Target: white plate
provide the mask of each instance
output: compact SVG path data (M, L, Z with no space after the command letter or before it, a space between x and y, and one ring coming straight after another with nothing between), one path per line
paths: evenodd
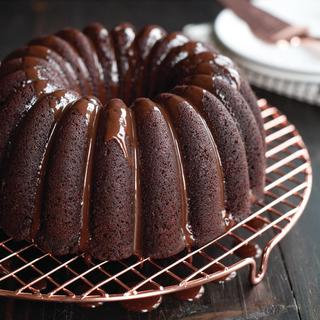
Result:
M278 77L297 81L316 82L320 82L320 53L303 46L296 47L285 45L281 46L273 44L266 43L255 37L248 26L230 10L227 9L222 11L215 21L214 28L215 33L223 46L236 56L247 64L251 64L272 74L276 69ZM313 35L320 36L320 0L296 0L257 0L255 5L291 23L308 26Z

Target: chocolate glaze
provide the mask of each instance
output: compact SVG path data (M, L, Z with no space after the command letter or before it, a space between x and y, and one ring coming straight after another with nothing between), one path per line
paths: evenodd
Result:
M118 68L120 81L119 96L123 99L125 103L130 104L132 100L133 94L133 73L136 66L137 54L135 46L133 45L135 37L135 30L134 26L128 23L124 23L115 27L111 32L115 50Z
M35 45L31 45L23 48L17 49L7 56L3 61L7 61L12 59L26 56L37 57L45 60L49 63L61 74L64 81L64 85L68 88L73 89L77 89L77 86L75 84L76 75L73 69L70 69L68 64L64 60L61 56L56 53L48 48L44 46Z
M157 102L164 107L169 116L168 120L171 124L177 144L181 152L180 161L183 167L183 176L185 180L186 191L188 202L188 216L183 220L183 225L187 225L187 230L192 231L191 238L187 244L192 245L197 244L198 246L203 244L224 232L224 220L223 213L225 209L224 196L224 179L220 159L216 145L210 131L201 115L197 112L195 108L182 98L174 94L164 93L157 96ZM198 162L200 158L204 160L201 167L193 167L193 163ZM197 148L200 142L204 147ZM209 199L212 199L212 204Z
M133 114L121 100L117 99L112 99L109 104L107 121L105 135L105 141L109 141L114 138L119 144L125 157L133 169L134 175L134 185L135 189L134 204L134 237L133 250L134 254L141 258L142 254L141 233L141 214L139 192L139 179L137 159L137 145ZM132 150L128 150L127 146L128 142Z
M185 59L178 63L170 73L171 77L168 87L172 87L176 83L177 83L187 76L198 74L204 74L213 75L216 77L221 78L229 82L235 89L239 90L240 86L240 79L239 74L236 68L232 62L226 57L222 55L215 52L209 51L205 51L198 53L194 53L190 55Z
M163 38L166 34L166 31L161 27L157 25L148 25L144 27L143 27L137 35L135 41L135 45L137 46L139 55L143 60L147 59L150 52L154 46L156 42Z
M188 200L187 189L183 167L181 154L179 148L177 136L172 122L166 111L161 107L161 103L157 106L164 117L169 127L174 143L175 152L176 156L176 160L179 174L179 178L180 190L182 198L182 207L180 219L180 224L182 231L186 247L190 250L195 241L192 233L191 226L189 220L189 213ZM158 102L159 104L159 99Z
M121 148L126 159L131 163L133 163L132 156L127 149L126 138L128 135L130 140L132 140L132 133L133 129L132 126L132 122L129 111L125 104L119 99L112 99L109 103L107 110L107 115L108 113L107 120L106 129L104 139L105 141L109 141L115 139L118 143Z
M50 152L51 147L57 125L61 118L63 114L68 107L70 107L72 102L76 100L79 96L75 92L62 90L58 90L48 95L51 97L45 96L43 99L47 98L49 107L54 116L54 121L52 124L51 131L48 137L47 143L44 152L44 154L39 165L38 177L38 185L35 198L35 202L34 211L32 217L33 217L30 236L31 239L35 239L37 233L40 227L41 207L42 193L44 185L44 180L48 159Z
M44 94L49 93L57 89L58 87L45 80L39 80L34 82L26 84L25 86L21 88L7 99L5 105L0 110L0 120L3 125L0 126L0 163L4 160L5 151L10 140L11 135L13 134L15 129L28 111L35 104L39 97Z
M35 241L43 248L51 252L54 252L60 255L65 254L85 252L89 237L89 227L88 222L92 160L93 154L93 148L97 119L100 109L99 102L93 98L81 98L71 105L58 123L57 132L53 141L46 172L45 187L43 191L42 224ZM65 214L57 216L55 212L62 212ZM52 154L56 155L54 158Z
M180 223L181 215L185 213L185 201L183 197L184 193L181 192L181 177L176 150L176 146L167 120L157 104L148 99L142 98L136 100L133 107L134 115L137 130L138 150L138 161L141 191L141 212L143 223L142 233L143 249L144 255L159 258L180 252L185 246Z
M264 144L257 124L253 114L250 108L240 93L233 88L224 81L213 76L203 75L195 75L186 78L181 82L188 84L199 86L207 90L217 97L225 106L237 125L246 148L246 153L248 164L248 169L251 189L255 199L261 199L263 195L265 175L265 161Z
M18 70L3 77L0 81L0 104L3 104L8 97L14 92L21 87L23 87L27 84L39 80L45 80L49 81L51 77L47 69L41 66L35 66L26 69ZM58 87L60 83L55 80L51 83L55 83Z
M265 225L267 223L262 220L258 218L254 218L247 222L247 224L255 229L259 230L263 228Z
M175 293L174 294L175 297L180 300L185 301L192 301L200 299L203 295L205 291L205 290L204 286L197 286L192 288L179 291Z
M134 243L133 252L137 257L142 258L143 256L142 232L142 222L141 199L141 192L140 173L138 150L137 131L135 118L134 114L130 108L130 113L132 121L132 126L134 154L134 185L135 195L134 200L135 198L134 209L135 215L134 238Z
M234 81L237 87L237 89L240 89L240 77L239 73L235 67L235 66L232 61L227 57L221 54L217 54L217 55L214 60L213 63L221 67L224 71L224 73L229 73L229 74Z
M221 103L210 93L200 87L188 85L190 86L180 86L173 89L173 93L181 96L185 99L200 113L207 123L210 130L217 145L224 174L226 196L226 207L227 211L224 216L226 223L230 220L230 215L241 216L247 216L250 207L249 198L249 183L248 168L246 159L245 148L238 130L234 121L222 103Z
M168 84L170 77L171 70L174 70L174 67L180 62L186 59L190 56L204 52L207 52L209 49L205 45L200 42L190 41L182 45L174 48L170 50L170 51L159 67L156 76L156 88L157 92L161 92L170 88Z
M162 297L163 296L159 295L158 296L154 296L146 298L132 299L128 300L124 300L121 304L125 309L131 312L143 312L141 313L149 312L156 309L158 307L159 307L162 301ZM159 290L159 287L152 283L148 282L140 288L139 287L139 291L150 291Z
M90 234L89 231L89 220L90 200L92 180L92 172L93 164L94 148L97 130L98 121L100 113L101 107L100 103L94 98L87 97L80 100L75 104L75 108L88 118L88 143L87 158L85 161L82 198L81 213L82 218L79 244L79 248L80 252L86 252L88 246Z
M92 43L80 30L72 28L68 28L60 31L55 34L66 41L77 51L79 55L83 60L88 70L90 76L88 79L92 86L94 95L100 99L104 104L106 97L106 93L104 85L104 76L103 71L96 52Z
M51 80L52 79L57 79L58 83L63 83L63 80L61 76L56 69L53 68L49 63L49 62L43 59L35 57L31 57L28 56L9 60L4 63L0 66L0 76L1 78L16 71L21 70L27 69L33 67L38 67L36 68L42 67L46 69Z
M91 228L92 238L90 244L90 249L93 255L102 259L116 260L120 258L124 258L133 254L135 242L134 235L135 223L139 224L139 219L135 217L136 197L135 179L136 175L135 144L133 129L133 125L130 111L120 99L112 99L107 105L102 114L98 134L96 146L94 176L92 200L92 207Z
M246 258L251 257L258 258L260 257L262 252L261 249L258 244L253 243L249 243L242 246L236 250L235 251L234 253L238 256L242 258ZM242 241L236 240L235 241L235 245L239 244Z
M170 51L174 48L182 45L188 42L190 40L186 36L179 32L175 32L169 34L162 39L157 42L153 47L150 52L147 64L148 65L147 69L144 84L145 89L146 87L146 91L147 96L151 96L156 90L155 86L157 73L159 67Z
M46 36L34 39L29 42L30 45L38 45L47 47L54 51L62 57L63 57L69 69L73 69L76 75L76 82L78 85L77 91L78 90L84 95L92 94L93 93L91 89L88 85L87 79L89 76L88 70L83 60L69 43L61 38L53 35Z
M95 48L101 65L103 70L104 75L104 79L106 94L106 101L110 100L109 99L118 97L119 77L118 67L113 43L111 36L107 29L98 23L92 23L84 29L84 33L92 42Z
M147 64L149 57L150 52L154 46L156 42L163 38L166 34L165 30L158 26L154 25L148 25L142 28L135 38L134 42L134 46L137 53L137 64L134 70L133 80L135 84L135 97L140 97L146 95L144 84L145 77L147 76Z
M0 122L4 124L0 129L0 161L7 156L1 168L2 174L10 158L10 147L13 136L23 129L25 118L33 108L47 101L54 115L47 142L39 166L33 209L26 220L20 216L21 220L27 221L25 229L13 227L17 219L4 219L3 213L0 218L1 224L8 233L18 239L35 238L35 242L57 254L84 252L91 255L89 245L91 226L90 208L93 197L91 193L92 169L100 145L95 143L98 127L103 122L105 126L101 141L108 145L107 153L115 146L120 168L128 170L122 177L133 175L134 185L131 198L124 201L132 212L133 230L127 238L132 240L123 251L119 250L111 259L121 259L133 253L140 258L147 255L156 258L164 258L196 245L190 219L188 204L188 182L185 176L185 165L176 123L180 116L178 110L180 104L189 104L195 118L202 118L207 133L215 146L213 119L206 113L222 109L213 105L217 103L204 88L216 95L222 105L226 105L233 117L238 111L232 111L225 96L233 90L238 89L230 98L242 102L240 92L248 102L264 139L262 120L252 91L241 82L238 71L232 62L207 45L191 41L180 33L167 33L159 26L145 26L137 35L133 26L127 23L119 25L109 33L102 25L95 23L85 28L84 33L76 29L66 29L52 35L32 40L29 46L16 50L5 58L0 70ZM239 176L234 185L243 180L230 194L230 176L224 178L226 159L220 164L219 157L225 147L217 142L218 150L214 149L214 156L218 165L219 203L222 209L221 216L228 228L233 213L238 220L249 213L249 193L248 176L242 169L248 167L246 159L239 158ZM43 195L47 189L44 184L51 177L55 191L63 198L59 184L48 164L50 160L69 180L69 199L74 200L72 192L81 192L76 202L80 210L68 210L67 204L59 209L69 213L68 227L60 227L71 234L70 238L59 235L60 230L53 231L42 227L41 212L49 204L51 210L47 221L54 221L55 208L51 207L53 193ZM157 104L147 99L136 99L132 111L121 100L112 100L106 110L106 121L99 121L102 108L96 98L83 98L73 103L79 96L66 90L73 88L81 94L93 93L104 103L119 95L128 104L141 95L153 95L157 92L174 87L178 83L194 84L200 87L175 88L172 94L164 94ZM50 155L54 146L56 155L64 145L68 151L78 147L79 159L74 156L73 152L69 154L77 164L68 166L79 171L80 180L76 179L74 185L81 181L80 186L72 186L72 175L65 172L63 163ZM66 123L75 126L67 133L75 139L65 143L63 134L59 134L59 146L55 146L55 133L71 108L77 111ZM226 213L224 209L223 184L224 179L226 183ZM234 133L241 127L239 119L235 116ZM261 184L258 191L252 193L256 200L261 196ZM94 252L93 258L110 258ZM71 240L67 245L60 239ZM247 149L253 146L251 142L246 144ZM84 152L84 160L78 161ZM154 238L148 232L158 234ZM161 132L156 132L155 127L159 127ZM65 91L55 91L63 87ZM223 80L222 86L216 84ZM123 178L122 187L127 180ZM17 164L17 170L23 168ZM159 176L159 182L154 176Z
M38 281L39 282L34 283L32 287L38 291L39 292L40 292L46 289L48 284L46 279L42 279Z
M3 222L11 233L23 238L34 239L40 225L41 199L41 192L49 149L49 145L55 130L56 124L59 119L64 108L76 97L75 93L61 90L41 97L28 113L19 127L19 129L13 138L12 145L3 177L3 188L7 195L3 199L2 208L5 208L6 215L10 215L12 219L7 219ZM25 141L33 141L38 147L26 147ZM20 221L19 225L15 223L11 224L12 221Z

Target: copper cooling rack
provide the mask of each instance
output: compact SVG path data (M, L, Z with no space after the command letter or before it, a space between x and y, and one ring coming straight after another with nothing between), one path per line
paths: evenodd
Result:
M232 278L237 270L245 266L250 265L250 280L254 285L262 281L267 269L268 259L273 247L283 238L296 222L304 209L310 194L312 181L311 166L307 150L298 132L276 108L268 105L265 100L260 100L259 104L264 121L267 147L267 179L264 202L254 205L251 216L234 226L230 230L201 248L190 252L184 252L170 259L162 260L154 260L150 258L139 260L133 257L119 262L102 261L94 261L82 255L78 256L56 257L42 251L34 245L26 242L16 242L0 233L0 296L47 301L76 302L91 306L110 301L121 301L128 309L133 309L129 302L135 301L136 306L140 304L140 310L148 310L148 303L154 307L160 303L162 294L173 293L189 299L201 294L201 285L213 281L221 281Z

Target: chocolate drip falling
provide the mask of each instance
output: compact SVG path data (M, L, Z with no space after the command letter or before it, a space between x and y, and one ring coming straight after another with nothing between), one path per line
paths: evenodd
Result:
M58 124L64 113L72 104L72 102L79 96L74 92L70 92L61 90L55 92L51 94L56 100L50 107L52 112L54 116L54 121L52 124L48 139L46 145L44 153L39 166L39 177L38 179L39 183L36 191L34 211L32 217L33 217L30 236L31 240L35 238L37 233L40 228L41 206L42 193L44 185L44 181L45 173L47 165L51 147L55 134Z
M176 162L178 168L179 178L178 176L181 192L182 197L181 206L182 206L181 211L180 223L185 243L188 250L191 250L192 245L194 244L194 240L189 222L189 217L188 200L186 182L182 164L182 160L179 148L178 140L175 132L170 118L165 110L159 105L158 106L159 109L166 121L168 125L174 145L175 150Z
M41 219L42 197L50 149L56 128L72 100L57 91L59 88L73 89L83 94L87 91L95 93L104 105L109 99L120 95L124 102L118 99L108 111L106 130L103 137L106 142L113 140L118 144L133 173L134 187L132 214L134 225L132 250L135 255L141 258L144 250L143 235L144 230L142 225L145 221L142 215L141 174L139 151L138 130L135 112L129 108L129 104L137 97L144 94L151 96L164 88L172 89L179 82L191 85L196 76L201 82L201 88L211 89L214 79L226 80L233 88L240 89L240 76L232 61L203 44L191 41L179 32L167 34L160 26L148 26L137 33L131 24L123 24L116 27L109 33L102 25L92 24L82 32L76 29L64 29L58 33L33 40L24 48L18 49L6 57L3 63L8 63L8 68L0 67L1 80L15 72L19 72L23 88L32 88L34 94L24 106L21 115L14 127L18 125L20 121L40 100L45 95L53 92L58 101L66 99L70 102L56 103L52 109L55 117L39 168L39 181L36 187L36 197L30 234L30 238L36 240L42 223ZM163 173L156 172L160 177L168 179L170 173L168 167L174 172L174 178L164 189L169 190L170 196L163 196L168 203L168 212L172 209L172 221L177 221L175 231L166 233L170 228L162 220L155 228L159 236L174 234L177 244L176 253L185 247L189 249L196 244L190 225L187 188L181 149L171 115L164 106L154 104L154 110L161 113L163 120L162 129L167 132L166 141L160 141L166 150L170 150L170 160L162 159ZM78 144L85 149L85 158L81 178L81 215L79 240L73 249L77 252L87 252L90 239L90 211L92 176L96 138L101 108L98 101L93 98L82 98L72 105L86 120L86 145ZM216 176L221 183L219 198L224 202L224 174L221 165L218 151L203 116L205 127L214 147L214 158L219 165ZM160 207L164 202L152 207L160 217L163 212ZM201 118L203 110L198 110L190 103ZM221 218L225 219L227 215L222 207ZM162 192L161 188L153 188L153 193ZM19 85L17 80L13 77L13 86ZM200 105L203 96L195 98ZM0 99L5 97L5 89L2 96L0 91ZM146 115L140 119L142 125ZM162 201L162 197L157 195L157 199ZM148 177L150 181L159 181ZM163 138L160 134L156 139Z
M85 162L83 188L82 198L81 215L82 218L81 225L79 249L81 252L85 252L87 250L90 236L89 227L89 216L90 204L91 192L93 163L94 149L96 139L98 122L99 117L101 109L96 100L89 98L80 100L80 103L76 104L78 110L83 113L86 117L88 122L88 144L87 159Z

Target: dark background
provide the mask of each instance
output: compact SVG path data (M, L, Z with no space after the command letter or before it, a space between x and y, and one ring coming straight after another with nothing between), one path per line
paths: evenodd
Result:
M5 55L13 49L21 45L36 35L41 35L45 33L52 33L64 27L69 26L82 28L91 22L96 21L103 23L109 29L121 22L128 21L134 24L139 28L147 24L158 24L164 27L169 31L181 30L185 23L211 21L222 7L213 0L182 1L172 0L156 1L152 0L148 1L123 0L113 1L100 1L96 0L78 1L46 1L36 0L34 1L0 1L0 29L1 35L0 44L1 56Z
M320 319L320 219L319 215L320 195L320 107L315 107L257 89L257 94L268 99L269 103L273 104L286 114L291 122L297 126L309 149L313 165L314 181L312 194L304 214L291 232L272 253L268 272L263 282L256 287L252 287L247 280L247 270L241 271L236 279L228 283L207 285L205 294L198 302L181 302L171 297L166 297L161 307L148 315L132 314L126 313L118 304L108 304L96 310L87 310L74 305L34 303L13 301L0 298L0 319L50 319L54 320L67 319L151 319L187 319L191 320L218 319ZM140 27L146 24L160 24L169 31L178 30L188 23L212 21L222 8L214 0L182 1L128 1L0 1L0 59L15 48L21 46L28 40L37 35L54 32L63 27L70 26L82 28L91 21L98 21L110 28L120 22L129 21Z

